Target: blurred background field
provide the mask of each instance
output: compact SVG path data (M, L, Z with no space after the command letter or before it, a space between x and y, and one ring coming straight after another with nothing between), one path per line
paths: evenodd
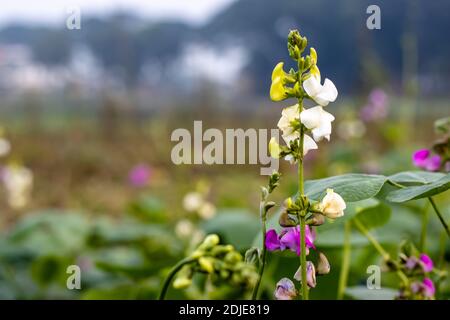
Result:
M321 152L307 154L306 179L352 172L388 174L414 169L410 155L417 149L430 147L437 136L432 128L435 120L449 115L450 45L445 39L449 24L450 3L443 1L385 1L381 2L382 30L366 29L366 9L370 1L294 1L228 0L202 14L179 14L183 1L136 2L91 10L81 4L81 30L67 30L65 10L49 2L41 8L42 22L35 14L19 19L8 5L0 25L0 115L1 137L9 142L11 150L0 159L3 169L15 166L28 168L32 175L23 205L11 205L9 188L0 188L0 298L102 298L156 298L164 273L208 232L216 232L243 252L252 245L259 228L258 212L260 188L267 181L259 172L261 165L176 165L171 162L171 132L178 128L192 129L194 120L203 120L203 128L275 128L283 103L271 103L268 97L272 67L280 60L288 60L285 39L289 29L299 28L318 51L322 74L335 82L340 95L332 110L336 117L332 142L320 144ZM390 234L383 241L392 251L405 236L419 244L420 218L426 203L418 201L406 206L394 207L389 224L377 231L379 235ZM338 226L320 244L332 263L332 275L320 279L312 298L336 298L342 240ZM379 260L366 241L356 237L349 283L352 287L366 283L366 266ZM437 219L431 215L426 250L448 270L450 251L448 239L442 237ZM274 255L264 282L263 297L272 298L273 287L282 275L296 270L292 257ZM199 278L196 286L185 292L173 290L168 294L175 298L247 298L239 289L223 287L203 294L200 289L206 280ZM286 195L296 193L296 169L280 161L283 184L273 197L280 203ZM68 290L65 285L66 267L71 264L81 265L83 290ZM193 192L210 206L203 212L188 212L185 195ZM448 221L450 217L448 192L437 199ZM45 19L46 12L62 11L59 17ZM447 280L441 297L449 297L449 285ZM203 0L187 5L205 7ZM382 280L389 286L394 282L388 276Z

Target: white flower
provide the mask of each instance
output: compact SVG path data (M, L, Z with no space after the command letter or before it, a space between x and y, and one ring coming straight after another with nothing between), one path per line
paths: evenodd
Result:
M303 87L306 93L315 101L322 106L327 106L329 102L332 102L336 100L338 92L335 86L331 80L325 79L324 85L321 85L320 80L321 82L320 75L312 75L303 82Z
M198 192L191 192L187 194L186 194L183 200L183 206L186 211L191 212L199 210L200 208L204 203L203 196Z
M14 209L19 209L24 207L27 203L30 197L30 193L32 188L33 180L33 176L32 171L24 167L14 166L16 165L11 165L6 167L3 171L2 179L5 186L7 192L8 202L10 206Z
M183 219L179 221L178 221L175 227L175 233L181 238L185 238L189 237L194 233L195 229L195 227L193 223L188 220L184 219Z
M327 217L333 219L335 219L344 215L344 211L346 208L346 204L342 197L338 194L333 191L333 189L327 189L327 194L326 195L322 200L320 204L320 208L323 214Z
M295 139L299 138L299 132L292 126L293 122L299 119L299 111L298 104L283 109L281 118L278 123L278 127L282 132L282 136L285 141L288 146L291 141L295 140Z
M8 140L4 138L0 138L0 157L2 157L6 155L10 152L11 146L9 141Z
M287 145L289 146L291 141L299 138L300 134L298 128L293 127L293 123L300 118L300 114L298 104L297 104L290 107L283 109L281 118L278 123L278 127L282 132L282 136ZM303 155L307 155L308 151L315 149L318 149L318 147L314 140L309 136L305 134L304 137L304 142ZM292 155L285 156L285 160L290 161L291 163L295 162ZM277 151L274 144L275 140L272 143L272 150Z
M330 140L330 136L332 129L331 122L335 119L333 115L327 112L320 106L318 106L305 110L301 112L300 117L301 122L304 126L312 131L313 137L315 141L321 141L324 137L326 140Z
M198 213L198 215L205 220L210 219L215 216L216 212L216 209L214 205L208 202L206 202L199 208Z

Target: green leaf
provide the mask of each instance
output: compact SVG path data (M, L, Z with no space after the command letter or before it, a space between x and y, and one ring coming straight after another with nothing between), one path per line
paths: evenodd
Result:
M381 202L378 206L374 207L368 208L357 213L355 217L357 219L369 230L374 228L381 227L389 221L391 214L391 210L389 206Z
M328 178L305 181L305 187L306 195L312 199L317 200L321 199L325 195L326 189L331 188L337 193L341 195L346 202L354 202L374 197L381 190L387 179L386 177L380 175L358 174L346 174Z
M405 171L407 172L402 172L389 176L388 179L394 182L401 184L425 184L434 182L444 177L446 175L443 173L434 172L420 171Z
M159 199L152 196L142 196L128 206L128 213L143 221L154 223L162 223L167 222L168 218L164 205Z
M369 289L365 286L357 286L353 287L350 287L346 289L345 293L349 296L355 299L362 300L393 300L398 294L398 290L390 288L374 289Z
M240 251L249 248L252 244L254 238L260 229L259 217L255 215L252 215L245 211L239 210L228 210L219 212L216 216L202 224L202 229L208 233L216 233L222 238L222 242L233 245Z
M414 186L408 187L401 189L396 190L389 193L386 199L389 201L399 203L433 196L446 191L450 188L450 173L440 179L432 183L420 186Z

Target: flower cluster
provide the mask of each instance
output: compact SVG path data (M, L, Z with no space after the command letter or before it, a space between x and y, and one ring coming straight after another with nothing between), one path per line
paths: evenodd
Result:
M285 145L280 145L273 137L269 143L269 152L273 158L283 158L291 163L298 163L299 169L299 195L294 199L290 198L286 199L278 222L282 228L279 233L274 229L268 230L264 236L264 246L269 251L277 251L290 250L300 257L301 265L294 278L302 283L302 298L307 300L308 288L316 287L316 275L327 274L330 270L330 265L324 253L318 253L318 260L316 264L305 259L312 249L316 249L314 243L316 236L314 228L320 226L328 219L332 220L343 216L346 204L343 198L332 189L328 189L321 201L313 201L303 194L303 164L304 156L311 150L318 149L318 142L325 140L330 141L332 130L332 123L336 118L324 109L331 103L335 101L338 95L338 91L331 80L325 79L322 83L320 70L317 65L318 57L315 49L310 47L309 54L303 55L307 45L307 39L295 30L289 33L288 40L288 48L290 57L298 63L298 70L291 69L285 73L283 62L278 63L273 70L270 96L273 101L280 101L290 98L296 98L298 102L293 105L282 110L278 126L281 131ZM284 277L277 285L275 295L276 299L292 299L300 295L292 281ZM303 105L305 99L310 100L314 105L307 108Z
M414 152L412 156L412 160L414 165L419 168L424 170L433 172L442 170L446 172L450 172L450 118L444 118L436 121L435 126L436 132L443 134L443 137L436 141L435 142L431 150L429 149L421 149Z
M329 141L331 136L332 128L331 124L335 119L333 115L323 109L331 102L335 102L338 92L332 81L327 79L321 84L321 75L317 65L317 53L314 48L310 48L310 54L305 57L300 57L306 46L306 38L300 36L297 31L292 31L289 36L290 50L291 57L297 57L301 65L301 70L295 72L292 68L288 74L283 69L283 62L278 63L274 69L272 75L272 83L270 91L270 96L273 101L280 101L291 97L304 98L308 98L318 105L305 109L298 104L283 109L280 119L278 123L278 127L282 132L282 137L287 146L282 148L273 137L269 144L269 150L272 157L276 158L283 157L292 163L298 161L297 153L298 143L296 143L300 137L300 127L303 126L305 130L303 139L303 149L300 156L306 155L311 150L318 149L317 143L324 139ZM294 44L299 42L300 46Z
M253 286L257 279L257 273L254 265L246 262L241 254L231 245L219 245L220 240L217 235L213 234L208 236L187 259L188 263L186 263L178 273L173 283L174 288L180 289L189 287L192 283L192 279L195 273L201 273L209 275L212 285L218 285L222 283L228 283L236 287L249 288Z
M401 247L401 251L399 255L399 261L396 267L403 271L408 279L408 284L401 287L399 294L397 298L401 299L428 300L433 299L436 291L435 282L431 279L433 274L443 275L443 273L435 267L432 259L426 253L421 253L410 243L404 243Z

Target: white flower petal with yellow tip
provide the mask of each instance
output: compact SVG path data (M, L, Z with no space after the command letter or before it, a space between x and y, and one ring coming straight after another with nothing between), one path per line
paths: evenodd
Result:
M338 95L337 89L331 80L325 79L324 85L321 85L321 81L320 76L316 74L309 77L303 83L303 87L306 93L317 103L322 106L327 106L329 102L334 102Z
M318 106L302 111L300 115L300 120L303 125L308 129L312 130L313 137L315 141L320 141L324 138L329 140L332 129L331 122L335 119L333 115L327 112L320 106Z

